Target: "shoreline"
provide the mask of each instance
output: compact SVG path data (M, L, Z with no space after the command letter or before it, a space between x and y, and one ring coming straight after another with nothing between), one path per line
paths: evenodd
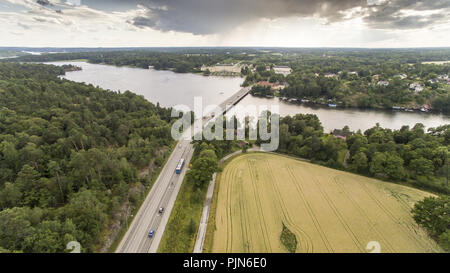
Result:
M414 109L402 107L401 109L386 108L380 107L375 107L363 108L355 106L347 106L337 105L332 107L325 103L315 103L310 101L308 102L302 102L298 100L294 101L289 101L289 99L282 99L281 97L277 96L265 97L267 96L257 96L250 94L253 97L263 99L271 99L278 98L278 101L286 104L293 105L301 106L318 109L343 110L347 110L370 111L378 112L397 113L414 113L434 115L441 115L450 118L450 113L447 113L430 110L431 111L420 111L420 109Z

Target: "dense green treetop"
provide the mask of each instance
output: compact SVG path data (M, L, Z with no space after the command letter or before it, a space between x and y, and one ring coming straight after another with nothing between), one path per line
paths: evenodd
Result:
M171 122L171 109L161 108L130 92L118 93L61 79L57 77L74 68L36 64L0 63L0 226L0 247L6 251L43 252L62 252L69 241L80 241L83 251L94 251L102 243L107 225L113 216L128 199L130 189L150 180L138 178L138 170L153 164L161 164L161 157L173 141L170 134Z

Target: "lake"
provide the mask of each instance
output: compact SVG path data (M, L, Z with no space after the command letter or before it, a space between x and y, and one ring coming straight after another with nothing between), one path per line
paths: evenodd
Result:
M161 106L170 107L183 104L193 108L194 102L194 97L202 97L204 106L212 104L218 104L230 97L240 89L243 78L218 77L212 76L208 77L194 74L185 74L163 71L126 67L118 67L109 65L91 64L84 62L51 62L56 65L71 64L82 67L81 71L67 72L64 78L79 82L83 82L106 89L117 91L129 90L144 97L153 103L159 102ZM417 123L423 123L427 128L434 127L450 123L450 116L440 114L378 110L345 109L309 106L288 103L277 98L261 98L248 95L238 104L243 106L254 105L259 109L263 106L268 106L269 110L271 105L278 105L281 116L303 113L317 114L326 132L348 125L351 130L365 130L372 127L377 123L386 128L399 129L404 125L413 126Z
M60 65L67 64L71 64L81 67L82 71L77 71L67 72L64 78L78 82L82 82L103 88L115 91L124 91L128 90L139 95L143 95L146 99L155 104L159 102L161 106L168 107L172 107L178 105L186 105L193 109L194 103L194 97L202 97L204 106L212 104L219 104L226 99L230 97L240 89L244 78L237 77L225 77L205 76L187 73L177 73L170 71L155 70L127 67L118 67L110 65L92 64L84 62L50 62L46 64Z

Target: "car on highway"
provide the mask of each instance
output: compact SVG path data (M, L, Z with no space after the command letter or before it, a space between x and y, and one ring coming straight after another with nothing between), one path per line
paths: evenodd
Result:
M151 229L148 235L149 238L152 238L155 232L153 229Z
M164 212L164 208L162 207L160 207L158 213L161 214Z

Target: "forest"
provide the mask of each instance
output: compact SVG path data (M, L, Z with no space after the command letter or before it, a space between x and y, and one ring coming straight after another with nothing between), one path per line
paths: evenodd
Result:
M178 73L191 73L200 72L200 68L203 64L208 65L213 65L227 58L225 55L199 54L195 54L193 55L169 52L137 51L124 51L102 52L85 52L59 53L39 55L29 55L20 57L10 61L40 62L59 61L77 60L82 59L94 64L106 64L120 66L129 66L147 69L151 66L157 70L172 70Z
M74 68L39 64L24 64L1 62L0 67L0 252L64 252L69 241L79 241L83 252L94 252L101 248L115 215L123 211L125 205L135 206L143 196L150 183L154 170L163 163L163 159L173 142L170 131L172 121L170 109L161 108L130 92L119 93L61 79L57 77ZM148 175L140 175L140 171L148 167Z

